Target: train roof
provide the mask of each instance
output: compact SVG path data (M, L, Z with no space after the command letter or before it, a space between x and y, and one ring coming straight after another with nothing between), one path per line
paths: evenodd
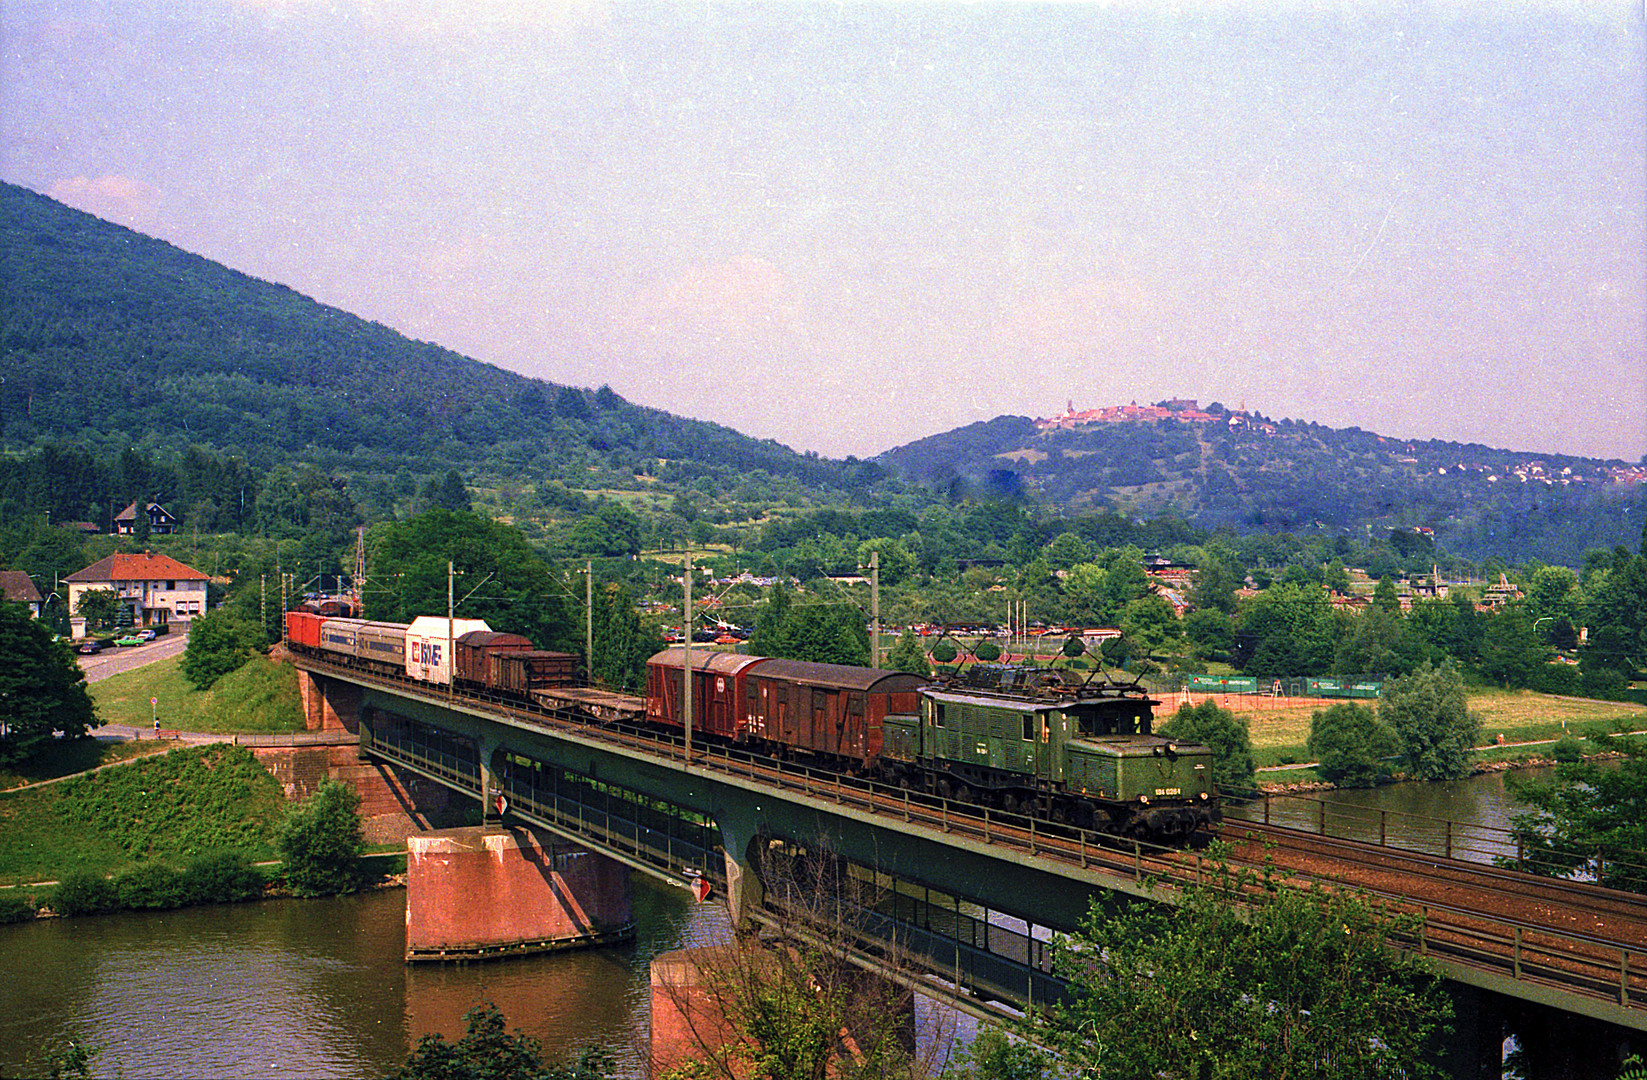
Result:
M454 640L469 647L514 648L532 648L532 643L529 638L518 634L485 630L471 630L460 635Z
M704 671L720 674L735 674L755 664L768 661L766 657L725 652L703 649L692 649L692 666L694 671ZM684 667L686 649L673 646L656 654L647 662L651 665L674 668Z
M785 679L804 685L863 691L893 692L917 690L928 681L923 677L888 669L879 669L781 659L770 659L755 673L756 677Z
M1025 710L1064 709L1078 706L1140 704L1153 708L1162 703L1142 691L1126 686L1106 685L1102 687L1082 688L1065 687L1038 693L1019 693L938 684L923 686L922 695L945 702L971 702Z

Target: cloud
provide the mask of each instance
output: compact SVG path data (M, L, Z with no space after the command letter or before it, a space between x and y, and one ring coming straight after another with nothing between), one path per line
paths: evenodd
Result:
M149 184L121 175L105 175L95 178L80 176L58 181L51 186L47 194L60 202L107 220L145 231L154 224L159 192Z

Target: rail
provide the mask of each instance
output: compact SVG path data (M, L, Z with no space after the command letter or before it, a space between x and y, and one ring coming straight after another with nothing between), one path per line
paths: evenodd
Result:
M948 835L968 837L992 847L1117 876L1141 886L1146 880L1166 887L1162 898L1170 900L1172 889L1208 880L1208 857L1041 821L1035 817L963 804L797 763L759 758L727 748L697 745L693 753L693 767L713 767L746 783L759 783ZM1352 886L1398 910L1417 914L1419 927L1407 945L1430 957L1519 982L1543 984L1634 1011L1647 1028L1647 947L1443 904L1418 903L1402 893ZM467 791L478 792L478 762L437 759L428 764L433 775ZM1300 884L1343 889L1344 880L1295 870L1287 875ZM684 761L684 740L665 737L654 742L653 753ZM548 712L501 704L492 706L506 723L517 712ZM604 729L564 720L560 721L586 736ZM1535 889L1541 881L1528 875L1524 884ZM409 687L428 693L427 685L408 682ZM1324 803L1319 820L1324 826L1329 817ZM337 668L355 678L362 674L352 669Z

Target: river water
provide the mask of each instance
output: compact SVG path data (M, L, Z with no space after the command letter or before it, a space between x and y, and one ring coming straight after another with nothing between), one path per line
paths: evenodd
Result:
M692 904L684 892L635 876L636 941L621 947L465 965L405 965L405 893L401 889L319 901L275 900L251 904L37 921L0 930L0 1076L39 1075L41 1046L66 1037L98 1049L93 1073L135 1080L154 1078L379 1077L401 1065L420 1036L437 1030L452 1039L463 1032L462 1016L483 999L496 1002L510 1023L541 1040L549 1057L569 1058L590 1044L612 1049L624 1076L643 1076L648 1030L649 962L657 953L712 941L725 925L720 906Z
M660 952L713 942L725 931L722 907L692 904L684 891L634 876L637 940L625 946L480 964L407 966L403 961L405 894L401 889L326 900L276 900L252 904L32 922L0 929L0 1076L39 1074L41 1046L68 1037L99 1049L93 1072L133 1080L182 1077L256 1078L379 1077L401 1065L419 1037L438 1030L453 1039L463 1032L462 1016L483 999L496 1002L511 1024L540 1039L549 1057L564 1059L593 1044L613 1050L624 1076L644 1076L649 1022L649 961ZM1331 831L1384 828L1390 843L1430 850L1443 842L1433 818L1503 826L1511 810L1501 772L1444 784L1405 784L1370 790L1325 792ZM1274 800L1270 820L1312 828L1322 812L1315 800ZM1503 848L1471 853L1478 842L1455 826L1455 855L1485 859Z

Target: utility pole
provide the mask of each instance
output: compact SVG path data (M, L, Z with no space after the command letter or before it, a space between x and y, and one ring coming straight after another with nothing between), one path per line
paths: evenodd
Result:
M872 668L878 670L881 666L879 586L879 550L871 550L870 555L871 585L871 626Z
M454 569L453 562L448 560L448 636L446 660L447 664L451 666L448 682L448 697L453 695L455 684L455 666L452 655L453 644L454 594L453 580L454 576Z
M592 615L593 611L592 596L592 560L586 560L586 677L592 685L594 680L593 662Z
M684 593L683 616L683 691L682 700L685 735L685 753L687 767L691 762L693 718L692 677L692 569L691 554L688 548L684 561L683 579Z

